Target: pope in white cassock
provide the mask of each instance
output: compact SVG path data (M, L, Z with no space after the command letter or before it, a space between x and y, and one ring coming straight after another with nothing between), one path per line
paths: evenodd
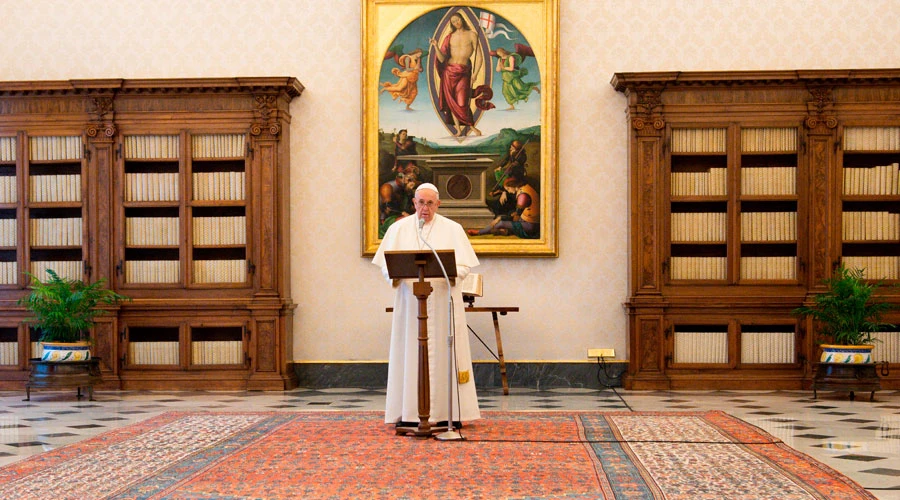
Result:
M430 379L430 422L466 422L480 418L473 373L464 304L460 287L462 281L479 262L462 226L436 213L441 201L437 189L433 184L425 183L417 188L414 199L417 217L407 216L392 224L388 229L371 263L380 267L384 276L389 279L384 255L384 251L403 250L430 250L421 240L418 220L424 219L421 237L436 250L454 249L457 275L456 283L450 290L454 301L456 374L453 378L453 416L448 420L448 289L444 279L428 279L433 289L427 300L428 363ZM399 280L395 288L386 401L385 422L418 425L418 300L413 291L413 284L418 280Z

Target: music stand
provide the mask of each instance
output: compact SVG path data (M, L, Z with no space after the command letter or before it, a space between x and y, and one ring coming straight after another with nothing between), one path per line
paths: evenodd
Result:
M419 423L417 427L407 426L396 427L397 434L413 434L417 437L428 437L435 433L446 431L448 426L432 427L429 421L430 415L430 376L428 364L428 356L427 299L433 290L431 284L424 279L429 278L444 278L444 271L440 268L442 262L448 278L456 278L455 254L453 250L412 250L408 251L385 251L384 255L390 279L419 279L413 285L413 292L418 301L418 405ZM440 262L436 259L435 252L439 256ZM448 391L452 391L452 387L447 387ZM453 417L448 415L448 420Z

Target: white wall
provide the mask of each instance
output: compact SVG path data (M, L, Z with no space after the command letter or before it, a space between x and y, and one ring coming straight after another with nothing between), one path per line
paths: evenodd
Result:
M392 296L377 269L360 256L360 3L356 0L315 1L311 0L0 0L0 80L254 76L296 76L307 89L292 105L292 201L293 297L297 304L294 359L303 361L386 360L390 319L384 311ZM627 208L624 98L608 85L614 72L897 67L900 63L899 2L892 0L560 0L559 259L482 259L486 295L478 305L518 305L522 310L503 319L506 360L584 360L587 347L612 347L624 358L626 338L623 302L626 297ZM472 319L473 327L491 336L489 316ZM486 352L473 340L476 359L488 359Z

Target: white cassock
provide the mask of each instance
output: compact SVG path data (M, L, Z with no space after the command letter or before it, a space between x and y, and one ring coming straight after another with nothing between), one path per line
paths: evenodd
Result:
M457 370L453 377L454 382L465 381L453 384L453 421L469 421L479 419L480 415L475 387L465 310L460 285L472 266L477 266L479 262L461 225L436 213L431 223L425 224L421 231L422 237L436 250L454 249L457 277L451 293L454 303L456 360ZM418 423L418 299L413 293L413 285L417 280L400 280L395 292L386 399L385 423L403 422ZM428 365L430 378L430 421L434 423L448 420L448 320L449 312L447 286L444 279L428 279L433 289L427 300ZM407 216L392 224L386 233L372 262L380 267L384 276L389 279L384 256L386 250L430 250L419 238L418 220L417 216Z

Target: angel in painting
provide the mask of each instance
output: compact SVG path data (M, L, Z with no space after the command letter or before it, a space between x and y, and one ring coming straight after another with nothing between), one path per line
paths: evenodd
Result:
M402 54L402 45L390 49L385 56L385 60L393 58L400 68L391 68L391 73L399 79L395 82L381 82L381 88L380 93L389 92L393 100L398 100L406 104L406 110L412 110L411 105L418 95L418 83L419 74L423 71L421 60L425 53L423 49L417 48L410 53Z
M527 101L532 91L540 93L539 82L526 82L522 79L528 74L527 68L520 67L524 58L530 56L534 58L534 54L530 47L520 44L515 44L515 52L511 52L504 48L498 48L491 54L498 58L496 70L502 77L502 93L509 106L508 110L515 110L515 104L521 101Z

